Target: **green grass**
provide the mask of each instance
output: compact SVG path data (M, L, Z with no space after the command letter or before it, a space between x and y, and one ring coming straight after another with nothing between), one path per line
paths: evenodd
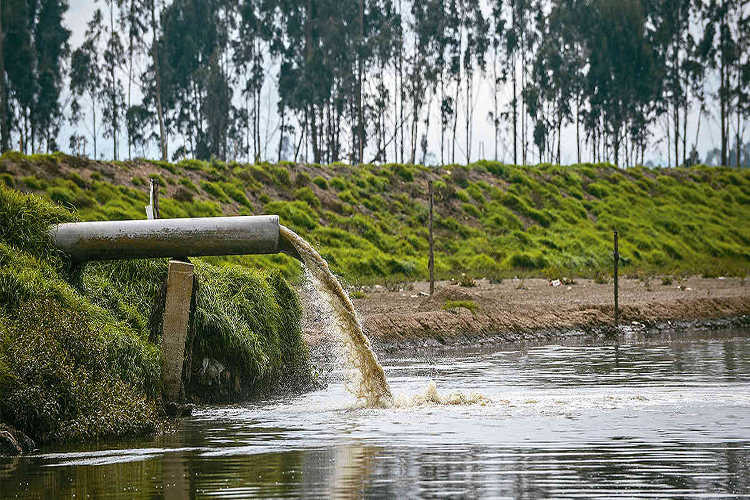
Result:
M94 174L105 173L104 164L58 155L28 157L14 153L0 158L0 171L20 180L16 188L39 193L65 206L74 207L82 220L145 218L146 188L131 179L157 173L163 177L161 205L163 217L210 216L255 213L277 213L284 223L312 242L328 260L333 270L353 285L427 278L427 180L434 181L436 268L438 278L449 278L463 272L472 277L545 276L560 272L573 276L591 277L611 271L612 231L618 229L624 274L669 274L746 275L750 264L750 171L711 167L660 169L619 169L607 164L513 166L484 160L468 166L427 167L395 164L383 165L245 165L182 161L167 168L158 162L122 163L117 179L96 180ZM298 277L299 265L282 257L212 259L211 263L230 262L248 267L278 269L287 279ZM73 167L81 180L67 175Z
M77 215L52 202L0 186L0 422L16 427L42 442L88 440L140 434L154 430L161 418L159 326L167 268L166 259L119 261L72 267L51 244L48 229L50 224L77 220ZM301 310L297 295L273 265L266 265L266 271L220 262L220 267L196 258L197 292L194 319L191 384L188 392L209 399L239 399L266 393L281 384L286 387L304 384L311 376L301 335ZM198 372L203 357L217 359L241 382L241 393L218 393L216 388L201 387ZM118 190L119 195L106 203L123 202L124 193Z

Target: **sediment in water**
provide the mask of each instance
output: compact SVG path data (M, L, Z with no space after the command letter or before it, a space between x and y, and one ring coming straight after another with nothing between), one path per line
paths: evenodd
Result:
M307 241L286 227L280 226L280 233L299 253L313 281L313 285L330 307L334 317L325 318L328 328L339 335L345 347L348 359L355 371L355 379L349 388L356 398L370 407L392 406L393 397L382 367L372 349L369 340L364 333L355 309L350 299L339 282L330 270L327 263Z

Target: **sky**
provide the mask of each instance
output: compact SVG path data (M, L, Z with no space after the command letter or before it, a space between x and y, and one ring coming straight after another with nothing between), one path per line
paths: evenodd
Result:
M494 159L494 128L486 113L493 109L493 101L491 75L476 81L474 92L474 110L472 152L471 161L478 160L480 151L484 151L482 158ZM275 113L277 96L274 81L278 72L278 65L269 68L262 98L263 107L269 111L261 121L261 137L269 142L268 153L263 159L275 160L278 141L278 118ZM78 47L82 42L87 23L96 8L106 9L104 1L82 0L69 0L69 7L64 22L72 32L70 41L71 49ZM717 117L702 114L697 146L701 160L705 158L707 151L719 147L720 131ZM645 159L647 164L667 165L667 154L663 123L653 127L652 144L646 151ZM428 163L440 162L440 146L439 109L435 98L431 111L431 124L428 136ZM575 125L569 125L563 129L561 147L562 164L576 163L576 148ZM498 160L512 162L512 141L505 130L501 135L501 145ZM457 144L456 161L465 162L465 135L462 124L463 113L459 112L459 133ZM695 141L698 113L692 109L688 117L688 150ZM99 154L108 159L112 156L112 140L99 137L97 143ZM68 139L74 128L67 124L61 131L58 142L65 150L68 146ZM152 158L158 154L158 147L155 143L145 155ZM536 147L529 150L530 164L537 161ZM501 104L508 101L510 92L507 88L500 100ZM119 150L127 152L124 132ZM170 151L174 151L178 144L170 144ZM139 96L136 90L133 100L137 102ZM462 101L459 106L462 111L466 107ZM709 106L709 112L714 113L713 106ZM583 160L587 161L588 155L583 154ZM370 158L375 151L371 147Z

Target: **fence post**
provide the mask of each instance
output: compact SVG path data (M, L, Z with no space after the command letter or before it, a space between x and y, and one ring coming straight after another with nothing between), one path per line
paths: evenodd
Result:
M614 318L615 326L619 326L619 311L618 294L619 290L618 275L619 251L618 246L618 233L615 229L614 234L614 251L613 255L614 261Z
M153 195L153 207L154 219L160 219L159 198L159 180L155 178L151 178L151 187Z
M434 251L433 228L433 185L432 180L428 180L429 200L429 261L428 265L429 269L430 287L430 295L434 294Z
M159 194L159 184L158 179L154 178L150 178L149 187L149 205L145 207L147 219L151 220L159 218L159 202L158 198Z

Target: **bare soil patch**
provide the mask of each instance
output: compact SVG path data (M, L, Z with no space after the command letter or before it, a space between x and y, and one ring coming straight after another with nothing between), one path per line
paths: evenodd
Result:
M364 289L365 296L353 301L363 321L366 333L374 344L380 346L432 346L488 342L511 343L540 340L566 334L582 334L605 330L613 325L613 286L579 278L571 283L554 286L546 279L509 279L497 284L480 279L475 287L463 287L450 282L436 282L436 293L429 297L429 283L414 282L394 291L378 286ZM620 283L621 324L638 324L651 325L673 321L698 321L738 317L750 314L750 282L736 278L721 278L713 279L694 277L677 281L663 278L646 280L622 279ZM314 325L308 324L306 328L309 340L320 339ZM475 304L472 310L460 305L468 301Z

